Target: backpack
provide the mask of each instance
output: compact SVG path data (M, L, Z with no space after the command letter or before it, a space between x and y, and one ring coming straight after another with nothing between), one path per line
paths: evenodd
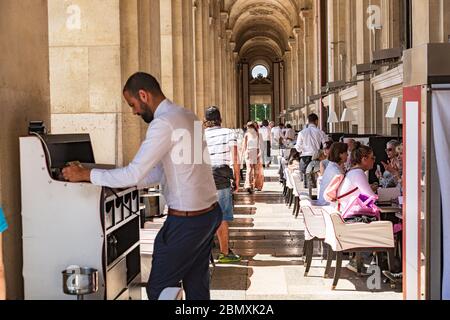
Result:
M339 200L357 191L358 187L342 195L338 196L338 191L344 180L346 175L342 174L339 175L337 175L332 179L327 187L324 192L324 199L329 202L339 202Z

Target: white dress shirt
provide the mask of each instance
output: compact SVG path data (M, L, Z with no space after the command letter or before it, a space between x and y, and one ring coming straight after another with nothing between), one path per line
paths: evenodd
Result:
M266 127L264 126L260 128L259 131L262 137L263 141L270 141L271 137L270 138L270 133L271 131L269 127Z
M282 129L279 127L273 127L271 131L272 139L272 143L279 144L279 141L282 136Z
M299 153L300 152L302 157L309 156L314 156L315 153L320 150L321 144L325 144L329 139L327 135L323 131L319 129L314 125L310 124L308 127L301 131L298 135L297 142L295 147Z
M114 188L125 188L135 186L142 188L157 183L161 183L164 196L169 207L176 210L185 211L195 211L208 208L218 201L208 153L206 147L206 143L203 138L194 141L195 128L194 123L199 120L194 113L173 103L166 99L158 106L154 115L154 119L149 126L146 137L132 162L127 167L111 170L92 169L91 174L92 184ZM200 151L200 160L197 158ZM200 129L202 124L198 123Z

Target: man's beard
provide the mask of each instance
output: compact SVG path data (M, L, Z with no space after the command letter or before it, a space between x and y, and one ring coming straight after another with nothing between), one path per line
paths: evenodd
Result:
M154 115L152 111L151 110L149 105L142 101L140 101L140 110L142 110L142 114L141 112L140 115L144 121L148 124L149 124L153 121L154 117Z

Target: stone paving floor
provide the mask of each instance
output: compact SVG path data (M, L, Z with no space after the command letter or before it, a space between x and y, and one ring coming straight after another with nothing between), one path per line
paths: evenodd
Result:
M304 236L304 226L301 216L297 219L292 215L292 209L287 208L281 195L282 189L277 177L277 168L273 167L265 171L266 181L262 192L251 195L243 192L236 195L235 200L235 221L230 224L230 247L237 254L241 255L243 259L239 264L219 264L212 270L211 295L214 300L333 300L344 299L397 300L402 299L402 293L381 282L379 290L370 290L367 284L367 278L360 277L345 268L347 261L343 261L343 267L340 279L336 290L331 291L332 279L323 278L325 263L318 254L320 248L315 248L315 256L308 277L304 277L304 269L302 255ZM218 243L213 255L217 258L218 252Z

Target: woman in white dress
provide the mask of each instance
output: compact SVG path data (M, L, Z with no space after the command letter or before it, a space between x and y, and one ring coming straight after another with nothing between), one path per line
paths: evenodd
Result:
M256 167L258 163L258 160L261 155L260 142L260 136L254 123L249 121L247 124L247 131L244 137L242 152L242 159L244 159L246 164L247 170L245 182L244 189L250 193L252 193L255 187L255 177Z

